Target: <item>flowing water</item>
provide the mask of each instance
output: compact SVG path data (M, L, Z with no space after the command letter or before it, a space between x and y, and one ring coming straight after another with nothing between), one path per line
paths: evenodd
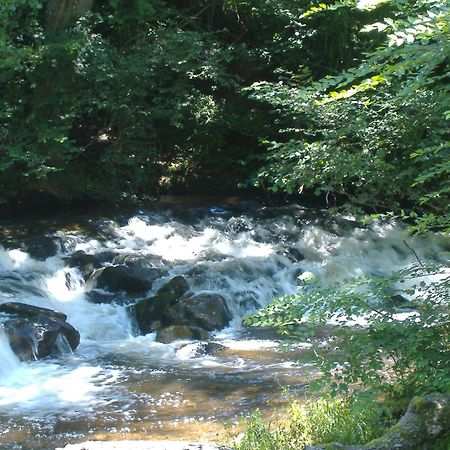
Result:
M283 387L289 386L290 394L302 399L308 394L308 382L318 374L313 365L299 362L311 346L310 341L288 348L279 345L281 339L271 332L248 330L241 325L243 315L270 303L275 297L295 293L301 283L297 277L304 272L312 272L321 283L330 283L363 274L380 275L413 263L416 256L405 244L412 248L419 258L447 264L445 244L439 237L411 239L394 221L361 226L348 217L338 217L292 205L270 208L250 202L233 203L205 202L202 206L165 203L155 209L126 214L66 220L61 218L34 226L34 235L45 236L58 244L56 255L46 257L27 249L29 229L26 224L3 224L3 244L0 248L0 303L12 301L47 307L67 314L68 320L81 333L81 343L75 352L53 359L22 363L14 355L0 325L0 449L48 449L90 439L185 439L212 440L227 427L233 428L241 418L259 408L267 412L286 403ZM128 306L150 295L176 275L184 275L192 292L215 292L223 295L233 316L230 326L213 334L212 341L224 345L227 350L213 355L201 354L196 342L157 343L154 334L140 336L128 312ZM161 275L145 295L131 297L99 290L92 281L86 283L78 269L68 266L68 257L78 250L97 256L107 265L116 257L161 269ZM92 301L99 296L110 300L102 303Z

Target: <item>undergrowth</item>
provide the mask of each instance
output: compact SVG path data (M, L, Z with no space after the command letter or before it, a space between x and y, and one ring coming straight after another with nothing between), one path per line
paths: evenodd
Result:
M322 398L303 404L293 400L288 409L280 418L269 421L263 419L261 413L257 411L244 421L244 432L230 444L236 450L301 450L306 445L339 442L343 444L364 444L381 435L389 426L392 422L390 417L381 405L375 403L369 404L345 398L335 399Z

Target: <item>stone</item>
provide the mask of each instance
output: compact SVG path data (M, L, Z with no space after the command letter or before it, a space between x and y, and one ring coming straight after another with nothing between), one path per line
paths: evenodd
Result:
M138 303L130 308L130 312L135 318L140 331L145 334L156 330L160 327L162 322L167 322L167 312L188 290L188 286L184 277L178 276L172 279L158 290L155 296L142 300Z
M57 321L44 316L36 316L32 318L25 318L27 317L12 319L3 323L4 330L9 340L13 352L23 361L40 359L59 354L57 343L58 336L64 336L73 351L78 346L80 339L79 333L67 322Z
M205 330L201 328L197 327L182 325L173 325L158 330L156 336L156 342L166 343L165 344L180 340L207 340L209 337L209 333Z
M0 312L17 315L21 317L32 318L38 316L44 316L57 321L67 321L67 316L63 313L59 312L46 308L22 303L18 302L9 302L0 304Z
M117 293L113 293L95 289L86 293L86 296L89 302L97 304L107 304L116 303L123 304L125 299L122 296L118 296Z
M213 342L196 342L187 344L182 347L177 351L177 355L188 356L192 358L196 358L208 355L213 356L221 353L227 350L227 347L217 343Z
M188 292L189 287L187 282L183 276L177 276L173 278L168 282L164 285L157 291L157 295L165 294L169 294L173 297L177 299L181 298L184 294Z
M397 423L387 430L384 435L362 446L348 446L337 443L314 446L306 446L304 450L415 450L433 448L432 443L439 437L444 435L450 431L450 396L443 394L435 394L422 397L415 397L410 403L405 414Z
M13 351L22 361L39 359L60 354L60 345L58 345L58 340L64 339L73 351L78 347L80 340L80 334L71 324L66 321L67 317L65 314L42 307L13 302L0 304L0 312L12 316L2 324Z
M88 254L82 250L79 250L67 258L68 264L70 267L74 267L78 268L82 275L86 281L93 273L97 269L101 267L99 259L94 255Z
M231 315L229 311L224 298L218 294L198 294L191 297L183 298L167 311L165 324L175 325L173 324L196 326L203 328L209 331L217 330L223 328L228 325L231 319Z
M122 265L116 266L107 266L94 273L93 277L95 278L97 287L111 291L124 291L128 294L140 294L145 292L151 288L152 282L135 273L133 270L126 266Z
M140 331L144 334L155 331L159 328L162 321L165 320L168 309L175 303L176 299L168 293L156 294L155 296L142 300L130 308L130 312L135 318Z

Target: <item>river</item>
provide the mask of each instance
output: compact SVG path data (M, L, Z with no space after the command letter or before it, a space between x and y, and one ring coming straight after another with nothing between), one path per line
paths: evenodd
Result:
M0 448L5 449L48 449L88 440L151 439L190 439L210 441L238 429L240 419L259 408L267 413L286 404L285 387L289 386L290 394L302 399L308 396L308 385L318 372L308 359L311 342L304 342L290 347L280 346L281 338L271 331L249 330L242 326L242 317L270 303L275 297L295 293L301 286L300 274L311 271L321 283L327 284L364 274L382 275L412 263L416 258L448 264L447 243L439 237L410 238L396 221L374 222L363 227L353 219L295 205L267 207L251 201L227 200L176 201L166 199L151 209L119 213L112 211L73 218L57 217L42 221L2 222L2 241L0 245L0 303L15 301L49 308L66 313L68 320L81 333L81 343L75 352L42 361L20 362L12 351L5 335L0 331ZM140 335L129 313L129 306L152 294L178 274L184 276L192 293L219 293L225 297L232 319L228 327L213 333L211 341L225 346L226 350L211 354L202 353L197 342L157 343L154 334ZM68 265L69 256L80 250L101 257L104 265L131 260L161 268L161 275L146 294L130 295L98 289L93 281L86 282L79 270ZM32 239L46 239L55 246L54 255L39 254Z

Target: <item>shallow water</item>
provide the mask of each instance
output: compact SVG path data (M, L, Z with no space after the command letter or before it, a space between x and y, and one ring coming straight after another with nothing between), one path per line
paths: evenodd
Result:
M12 352L4 335L0 331L0 448L17 449L48 449L90 439L180 439L213 440L225 430L237 428L239 420L260 407L267 414L287 403L283 387L289 386L292 395L302 399L308 396L308 384L318 373L312 364L300 362L308 356L310 342L287 348L279 346L280 338L271 332L247 330L241 326L242 316L267 304L275 297L296 292L303 284L297 277L308 270L322 283L327 284L363 274L381 275L414 262L416 258L404 241L423 259L447 263L446 243L438 237L411 239L396 222L374 223L369 227L360 226L351 217L339 217L293 205L276 208L267 208L252 202L215 201L198 205L167 201L157 208L119 215L108 213L98 217L58 218L31 225L5 223L2 229L5 237L0 252L0 302L16 301L54 309L68 314L68 321L81 332L81 343L75 353L50 360L20 363ZM126 306L149 296L175 275L184 275L191 291L221 293L234 317L229 327L213 334L212 341L224 345L226 350L214 355L198 355L196 342L156 343L154 334L139 336ZM134 297L97 290L94 282L85 282L78 269L67 267L67 257L79 250L101 257L105 266L119 257L147 266L164 268L163 274L144 295ZM50 238L57 246L56 255L46 258L28 243L32 233ZM100 304L91 302L93 293L112 296L113 303Z

